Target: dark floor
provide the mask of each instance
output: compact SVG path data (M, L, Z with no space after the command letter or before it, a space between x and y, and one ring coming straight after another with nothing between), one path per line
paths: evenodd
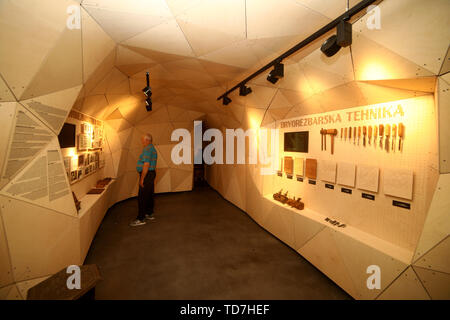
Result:
M156 195L155 220L143 226L132 228L127 225L136 217L137 199L131 199L115 205L106 215L99 229L86 259L85 264L98 264L103 280L96 288L96 299L351 299L348 295L324 275L294 251L260 227L242 211L224 199L216 192L208 187L203 187L191 192Z

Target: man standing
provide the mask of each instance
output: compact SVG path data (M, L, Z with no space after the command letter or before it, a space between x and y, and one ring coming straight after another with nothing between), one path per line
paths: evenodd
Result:
M139 178L138 208L138 214L137 219L130 224L130 226L138 226L146 224L145 220L153 220L154 198L154 183L156 175L157 152L152 143L152 136L149 134L144 135L141 140L144 147L137 163L137 170Z

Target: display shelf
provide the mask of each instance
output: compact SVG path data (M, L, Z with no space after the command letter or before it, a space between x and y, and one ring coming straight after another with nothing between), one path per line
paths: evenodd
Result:
M336 227L325 221L327 216L310 209L305 206L305 210L298 210L287 205L274 200L272 194L268 195L264 195L264 198L279 207L293 212L307 218L315 221L337 232L339 232L351 238L390 256L398 260L407 264L410 264L414 253L406 249L393 244L385 240L381 239L359 229L347 224L345 228ZM345 221L340 221L341 223L345 223Z
M115 183L115 179L112 179L109 184L105 186L105 190L100 194L87 194L83 196L83 197L79 199L81 202L81 207L79 212L78 213L79 218L80 218L90 210L98 201L101 198L107 194L109 189Z

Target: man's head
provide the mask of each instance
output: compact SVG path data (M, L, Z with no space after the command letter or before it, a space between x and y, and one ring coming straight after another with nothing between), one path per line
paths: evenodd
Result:
M141 141L144 147L145 146L146 146L152 143L152 135L148 133L142 136Z

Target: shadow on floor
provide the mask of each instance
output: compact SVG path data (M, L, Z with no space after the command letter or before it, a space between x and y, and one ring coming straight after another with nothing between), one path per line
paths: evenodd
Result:
M347 294L300 255L263 229L241 210L222 198L218 193L208 187L200 187L191 192L163 194L156 195L155 206L155 219L143 226L132 228L127 225L137 216L137 199L130 199L117 204L108 211L91 245L85 264L98 264L103 280L96 288L96 299L352 299Z

